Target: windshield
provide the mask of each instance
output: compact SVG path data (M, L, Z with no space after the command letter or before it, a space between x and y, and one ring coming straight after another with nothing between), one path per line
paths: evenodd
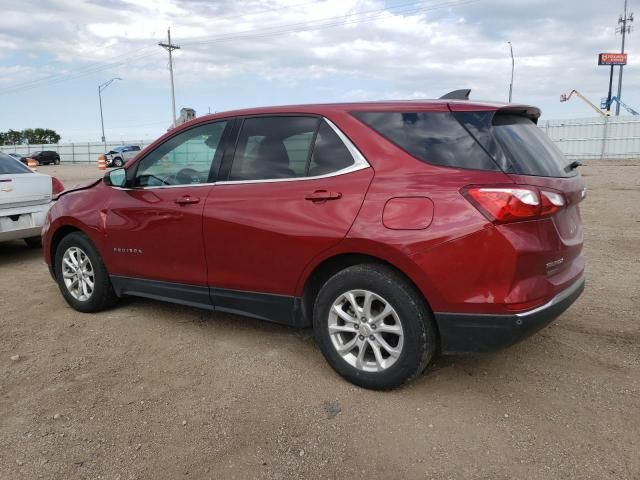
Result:
M0 152L0 174L13 174L30 173L34 173L30 169L14 158L10 156Z
M576 175L576 171L571 169L567 172L566 168L569 163L562 153L543 131L533 121L526 117L515 115L498 114L494 117L492 130L510 165L510 173L525 175L552 177L568 177Z

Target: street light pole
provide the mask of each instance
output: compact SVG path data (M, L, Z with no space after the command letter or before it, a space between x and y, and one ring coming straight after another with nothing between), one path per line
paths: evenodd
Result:
M108 81L98 86L99 99L101 126L102 135L101 140L104 146L106 154L106 141L104 129L104 125L103 114L101 94L110 84L116 80L122 80L122 78L114 77Z
M512 45L511 41L506 42L509 44L510 49L511 61L512 65L511 72L511 80L509 90L509 103L513 102L512 101L513 82L514 80L514 69L515 65L513 51Z

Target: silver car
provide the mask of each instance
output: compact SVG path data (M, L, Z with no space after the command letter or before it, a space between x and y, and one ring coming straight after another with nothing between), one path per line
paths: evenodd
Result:
M52 176L35 172L11 156L0 152L0 242L9 240L24 239L28 246L37 247L41 245L40 234L45 217L52 203L53 197L65 189L59 180Z
M119 167L123 166L126 162L137 155L141 150L140 146L136 145L123 145L114 148L105 154L106 167Z

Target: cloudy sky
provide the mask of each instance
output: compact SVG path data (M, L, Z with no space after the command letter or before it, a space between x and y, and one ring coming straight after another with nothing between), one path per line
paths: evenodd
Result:
M170 90L167 53L158 46L170 25L173 41L183 47L175 54L176 107L193 106L198 114L259 105L409 98L435 98L455 88L472 88L472 98L499 100L507 99L511 65L507 40L513 43L516 60L514 101L540 105L545 119L591 116L594 112L578 99L564 104L558 101L560 94L575 88L597 103L607 93L609 68L597 66L597 53L620 50L620 36L614 32L624 0L248 0L0 0L0 130L44 127L56 129L66 141L100 140L100 126L97 87L112 77L123 77L103 92L105 129L108 140L129 140L157 137L171 122ZM640 108L640 84L637 65L640 31L628 36L629 67L625 68L624 99L633 107ZM640 0L629 0L630 12Z

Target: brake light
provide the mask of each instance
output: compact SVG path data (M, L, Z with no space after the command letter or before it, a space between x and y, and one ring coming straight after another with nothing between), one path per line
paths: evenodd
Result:
M462 194L484 215L494 223L504 223L537 219L551 216L564 207L566 203L562 194L533 187L491 186L473 186L463 188Z
M55 177L51 176L52 182L52 195L56 195L64 191L64 187L61 181Z

